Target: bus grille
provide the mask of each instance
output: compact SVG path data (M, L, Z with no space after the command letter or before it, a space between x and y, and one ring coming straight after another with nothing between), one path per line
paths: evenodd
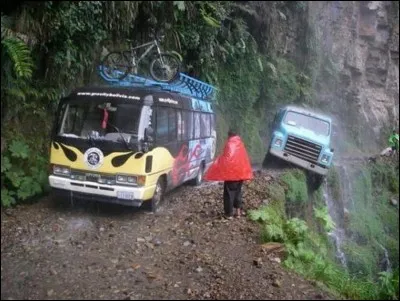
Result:
M71 170L71 178L73 179L86 181L98 183L100 178L106 182L103 184L115 184L116 179L115 175L111 175L93 172L94 173L90 173L78 170Z
M289 135L284 150L288 153L311 163L317 163L322 148L321 146L311 142Z

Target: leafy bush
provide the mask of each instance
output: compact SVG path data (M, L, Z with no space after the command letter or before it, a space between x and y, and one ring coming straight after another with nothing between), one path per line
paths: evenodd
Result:
M267 186L267 189L269 197L274 201L284 204L285 200L285 191L281 184L280 186L279 183L274 183Z
M306 221L301 220L297 218L293 218L289 220L284 224L284 229L286 240L296 245L305 240L307 234L308 228L305 222Z
M331 217L329 214L327 206L322 206L324 207L314 208L314 212L315 216L318 221L324 228L326 232L329 232L335 228L336 226Z
M37 194L42 193L47 184L47 162L45 158L33 155L28 145L23 140L13 140L10 144L6 153L1 157L1 193L2 205L6 207L13 205L19 200L25 200Z
M380 299L387 300L398 300L399 298L399 270L397 269L393 272L380 272L379 275L379 293L378 295Z
M394 164L386 163L382 163L378 162L369 166L369 170L371 174L371 179L372 183L380 184L377 187L388 190L394 194L399 194L399 176L398 167Z
M281 180L282 180L286 187L286 200L290 202L299 203L305 203L308 199L308 194L306 177L303 171L297 169L286 173L281 176Z
M249 211L249 218L261 225L261 238L263 242L284 242L288 256L282 264L287 268L292 269L308 278L323 282L328 288L347 298L367 300L393 299L398 298L398 269L393 273L379 273L377 259L383 256L381 248L377 244L371 249L372 237L382 232L374 230L374 228L380 229L381 225L375 221L370 221L370 225L366 225L367 221L363 221L362 226L365 232L366 241L364 246L360 246L354 241L350 241L342 246L346 253L350 272L357 272L357 275L348 272L334 262L334 256L329 256L334 248L327 238L325 232L320 234L310 231L305 222L297 218L286 220L277 203L273 202L270 206L265 206L258 209ZM314 208L314 216L323 227L324 231L331 231L335 226L328 213L328 209L319 202L318 206ZM293 183L301 179L305 180L299 171L294 173L286 173L282 182L293 189L288 193L296 195ZM374 203L371 196L372 192L365 188L362 194L367 208ZM386 241L388 245L395 244L395 240L383 235L380 239ZM376 218L371 216L371 211L357 211L361 216L368 212L370 218ZM368 178L368 174L364 174L363 183L371 183ZM312 197L318 200L321 196L321 192ZM270 191L280 191L275 187ZM283 203L282 199L279 203Z
M308 229L307 225L304 221L297 218L290 219L285 221L282 215L276 208L269 206L265 206L259 209L249 211L249 217L252 221L256 221L261 224L262 228L262 240L266 242L272 241L275 242L289 242L296 246L305 239Z

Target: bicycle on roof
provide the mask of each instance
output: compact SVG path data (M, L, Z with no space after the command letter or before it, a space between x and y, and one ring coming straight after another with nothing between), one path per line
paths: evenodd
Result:
M103 60L102 64L104 67L103 73L110 78L122 80L130 74L138 74L139 65L149 54L155 47L156 50L155 57L151 60L149 68L150 74L153 79L160 82L172 82L178 77L181 65L180 59L177 55L170 53L162 52L159 43L164 39L165 35L157 34L153 41L137 46L132 46L129 50L115 51L108 53ZM137 51L142 48L146 50L138 57ZM126 40L132 44L133 40Z

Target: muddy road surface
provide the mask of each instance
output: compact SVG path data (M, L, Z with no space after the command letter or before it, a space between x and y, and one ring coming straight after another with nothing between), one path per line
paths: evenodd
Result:
M2 210L1 255L1 299L123 299L127 300L148 299L329 299L329 296L311 283L282 268L276 256L264 253L260 246L258 226L244 218L227 220L222 215L222 185L218 183L206 183L199 187L183 186L168 194L160 213L154 214L141 210L105 204L80 202L74 204L49 197L33 205L20 206L14 209ZM244 187L244 210L258 207L264 201L263 189L274 176L258 170L256 179Z

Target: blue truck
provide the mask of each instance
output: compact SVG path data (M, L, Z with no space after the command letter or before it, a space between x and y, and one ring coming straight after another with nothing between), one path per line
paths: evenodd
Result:
M314 112L308 109L294 106L287 106L280 109L276 114L273 122L271 138L267 156L274 156L294 164L311 172L315 179L317 185L319 186L328 172L333 160L334 151L331 147L332 125L332 121L330 117Z

